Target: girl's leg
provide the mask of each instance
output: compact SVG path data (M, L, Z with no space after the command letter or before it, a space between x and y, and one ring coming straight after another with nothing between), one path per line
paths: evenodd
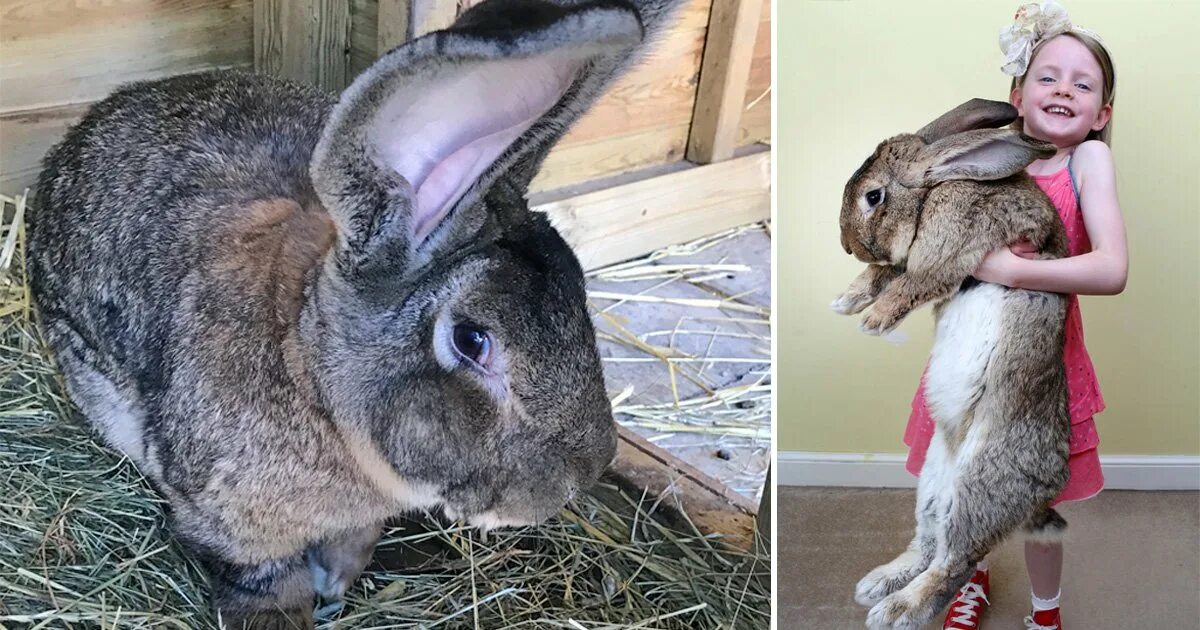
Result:
M1059 596L1063 562L1063 546L1061 542L1038 542L1027 540L1025 544L1025 558L1033 595L1041 599L1053 599Z

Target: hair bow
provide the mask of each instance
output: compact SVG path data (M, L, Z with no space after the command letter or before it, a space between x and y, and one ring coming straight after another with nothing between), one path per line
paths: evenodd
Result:
M1021 6L1014 17L1014 23L1000 31L1000 48L1005 54L1005 62L1001 69L1006 74L1016 77L1024 75L1027 70L1034 48L1043 41L1067 32L1076 32L1084 34L1099 42L1099 36L1092 32L1072 24L1066 10L1054 0L1047 0L1041 3L1030 3Z

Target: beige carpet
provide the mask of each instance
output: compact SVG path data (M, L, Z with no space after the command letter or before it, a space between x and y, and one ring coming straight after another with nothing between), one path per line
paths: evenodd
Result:
M1070 630L1114 630L1164 628L1175 630L1200 629L1200 493L1107 491L1090 500L1062 505L1061 512L1071 525L1065 549L1062 605L1065 627ZM891 560L912 537L914 494L909 490L780 487L778 494L778 596L780 629L847 629L863 627L866 609L853 602L853 588L858 579L876 565ZM983 628L1020 629L1029 607L1029 588L1020 540L1011 540L990 556L992 603L983 620ZM941 618L928 628L941 628Z

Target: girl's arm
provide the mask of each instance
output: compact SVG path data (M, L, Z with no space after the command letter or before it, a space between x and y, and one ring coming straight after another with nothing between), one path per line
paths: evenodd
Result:
M1088 141L1077 147L1074 156L1080 190L1080 203L1085 226L1092 245L1092 251L1078 256L1054 260L1041 260L1025 258L1006 247L995 250L986 257L974 274L979 280L997 283L1016 288L1091 295L1113 295L1123 292L1128 272L1128 257L1125 231L1116 192L1115 173L1111 151L1102 141ZM1024 254L1029 250L1017 247L1017 251Z

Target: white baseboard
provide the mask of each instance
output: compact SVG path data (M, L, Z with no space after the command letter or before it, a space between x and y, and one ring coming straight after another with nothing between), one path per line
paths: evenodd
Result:
M915 488L917 479L904 469L905 455L895 454L833 453L782 451L778 455L777 484L787 486L838 486L904 488ZM1172 456L1102 455L1100 459L1105 479L1105 488L1115 490L1200 490L1200 456Z

